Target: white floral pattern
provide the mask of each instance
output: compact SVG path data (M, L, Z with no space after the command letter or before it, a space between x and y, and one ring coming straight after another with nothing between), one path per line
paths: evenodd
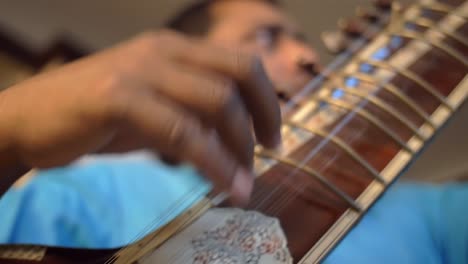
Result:
M256 212L251 211L240 214L236 214L231 218L225 221L224 225L206 232L192 240L192 244L194 251L193 264L257 264L261 263L262 256L269 255L278 263L290 263L290 258L288 250L284 247L285 243L283 234L278 233L278 220L268 217Z
M293 264L292 258L287 247L287 242L278 220L253 211L246 211L234 208L214 208L207 211L203 216L179 233L171 238L159 248L151 253L142 260L141 264L157 264L161 263L182 264Z

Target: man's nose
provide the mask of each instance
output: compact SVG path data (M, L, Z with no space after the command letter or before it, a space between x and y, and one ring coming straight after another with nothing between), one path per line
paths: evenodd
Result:
M300 70L305 72L311 75L311 76L315 76L319 74L320 70L319 59L317 54L312 47L311 47L305 43L298 43L297 55L296 59L297 57L296 63Z

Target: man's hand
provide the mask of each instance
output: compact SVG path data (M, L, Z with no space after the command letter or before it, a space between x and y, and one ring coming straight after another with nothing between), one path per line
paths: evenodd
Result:
M178 160L190 162L198 168L221 190L230 190L232 197L238 202L243 202L248 198L252 188L253 178L250 172L253 160L254 137L251 128L252 121L256 137L260 143L267 147L273 147L280 142L280 111L273 88L258 58L223 49L201 41L187 38L172 32L165 31L157 33L146 33L120 45L50 72L32 78L0 93L0 135L5 143L0 144L1 156L8 155L26 166L42 168L64 165L89 152L124 151L144 147Z

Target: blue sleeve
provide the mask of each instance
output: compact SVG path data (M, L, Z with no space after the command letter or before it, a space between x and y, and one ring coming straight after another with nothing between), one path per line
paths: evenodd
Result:
M24 188L11 190L4 195L0 201L0 243L28 243L54 245L73 247L116 247L129 243L141 235L163 225L206 194L211 187L192 168L185 166L174 168L152 161L121 161L107 161L50 170L40 172Z
M452 184L440 186L416 184L399 184L392 187L369 211L361 221L344 239L327 258L324 263L328 264L335 263L422 263L468 263L468 184Z
M171 168L156 162L144 161L108 161L79 166L50 170L41 172L24 188L10 190L0 201L0 243L28 243L56 245L76 247L114 247L126 244L134 240L144 230L143 234L163 225L207 193L211 187L190 167ZM468 184L456 184L440 186L409 184L397 184L388 191L328 257L324 263L468 263Z

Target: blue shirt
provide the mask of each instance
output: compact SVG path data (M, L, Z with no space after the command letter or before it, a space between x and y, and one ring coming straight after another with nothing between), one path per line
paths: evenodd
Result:
M122 246L139 238L167 222L209 192L211 186L189 166L170 167L150 159L133 160L118 159L76 164L68 167L42 171L25 186L18 189L12 189L4 195L0 201L0 243L26 243L56 245L71 247L94 247L101 248ZM324 263L468 263L468 184L452 184L440 186L407 183L394 185L366 215L362 220L326 259Z

